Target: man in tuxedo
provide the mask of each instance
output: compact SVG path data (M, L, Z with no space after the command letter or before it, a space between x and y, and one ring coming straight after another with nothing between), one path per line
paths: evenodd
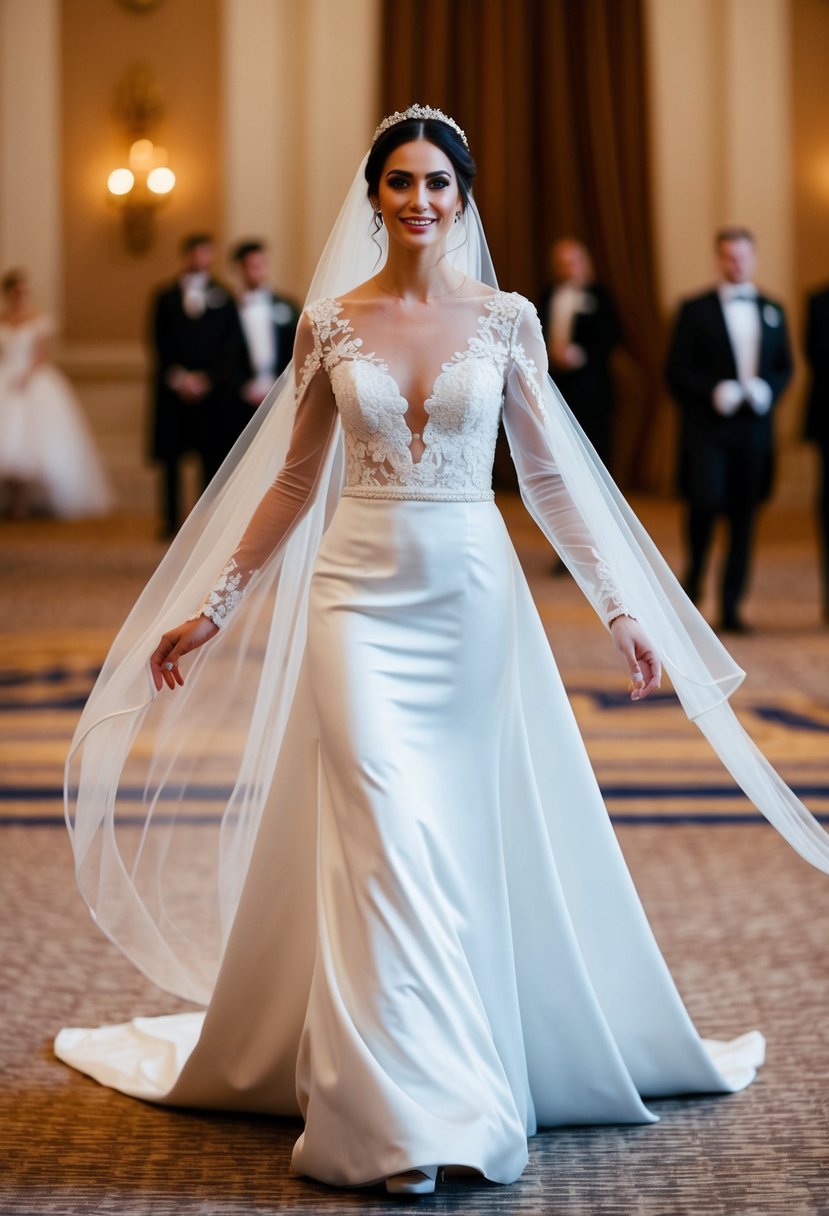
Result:
M237 305L253 375L242 385L237 404L237 432L241 433L254 411L262 402L273 384L291 359L299 312L291 301L276 294L270 286L267 252L263 241L252 240L239 243L232 252L232 259L237 269L240 282Z
M211 276L214 243L208 234L194 233L184 238L181 245L182 270L174 282L159 289L151 302L151 341L155 354L152 456L161 466L163 535L173 536L181 523L180 488L180 459L191 450L200 455L204 486L211 480L232 444L234 415L240 387L252 374L236 306L228 291Z
M721 628L729 632L750 632L738 613L747 583L754 526L758 507L770 494L773 468L773 409L792 375L792 361L783 306L758 291L753 282L757 261L754 236L746 228L732 227L718 231L714 242L721 280L716 288L682 303L674 328L666 371L668 385L681 410L680 455L680 487L688 502L687 531L689 561L683 586L692 599L698 601L716 519L724 514L729 523L729 545L721 587Z
M823 618L829 624L829 285L809 296L806 331L806 352L811 371L811 384L807 403L806 438L816 443L821 459L821 483L818 502L818 512L822 551Z
M595 281L590 255L584 245L570 237L555 241L550 250L551 285L543 296L539 311L548 351L551 376L604 463L609 466L612 458L612 423L614 396L609 356L619 339L619 326L613 301L607 291Z

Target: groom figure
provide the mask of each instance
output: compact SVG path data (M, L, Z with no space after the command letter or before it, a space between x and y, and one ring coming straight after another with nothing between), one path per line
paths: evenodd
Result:
M291 359L299 312L291 301L276 294L270 285L267 253L264 243L258 240L250 240L238 243L231 255L239 275L240 289L236 301L253 375L241 387L236 406L236 432L241 433L254 412Z
M614 406L614 393L610 359L620 333L615 307L607 290L595 280L590 254L582 243L572 238L563 238L554 242L550 251L551 284L542 298L539 313L549 356L550 374L605 465L610 467L612 462L612 426Z
M162 506L164 536L174 536L180 523L180 460L188 451L196 451L200 455L204 486L211 480L232 445L234 414L239 389L252 373L236 307L228 291L211 276L214 243L208 234L196 233L185 237L181 244L182 270L176 281L158 290L151 304L151 339L155 353L154 408L152 456L163 467Z
M753 282L756 264L755 239L746 228L730 227L718 232L714 241L721 279L716 288L682 303L675 326L666 369L668 384L681 410L680 447L680 489L688 501L687 532L689 559L684 585L691 600L698 601L716 519L724 514L729 523L729 546L720 590L722 630L733 632L750 632L738 613L748 580L751 547L757 509L771 492L773 453L772 410L792 375L792 361L783 306L759 292Z

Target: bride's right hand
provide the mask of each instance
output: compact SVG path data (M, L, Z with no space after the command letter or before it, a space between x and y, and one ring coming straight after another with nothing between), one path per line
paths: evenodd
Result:
M174 689L176 685L183 686L184 680L178 666L179 659L184 655L200 647L213 638L219 631L218 626L206 616L201 615L194 620L187 621L164 634L157 648L149 660L153 682L157 691L161 690L163 683L167 684L168 688Z

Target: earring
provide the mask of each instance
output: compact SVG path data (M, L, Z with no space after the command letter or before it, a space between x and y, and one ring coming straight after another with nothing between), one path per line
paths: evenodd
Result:
M383 226L383 218L382 213L379 209L374 211L375 219L379 226Z
M462 218L462 213L463 212L459 211L455 213L454 222L455 223L459 222Z

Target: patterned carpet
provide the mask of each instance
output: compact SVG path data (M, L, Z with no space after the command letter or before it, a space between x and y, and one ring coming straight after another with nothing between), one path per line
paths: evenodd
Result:
M514 502L505 509L648 914L684 997L703 1035L728 1038L757 1026L769 1039L768 1061L756 1084L738 1096L653 1103L662 1121L653 1127L559 1130L534 1138L527 1173L510 1189L452 1178L420 1208L438 1212L559 1214L563 1216L827 1216L829 1202L829 884L761 825L668 695L641 706L628 706L618 662L570 579L549 578L549 556ZM0 524L8 571L0 607L0 840L5 914L0 923L3 1018L0 1033L0 1212L20 1216L36 1213L200 1214L387 1212L401 1208L378 1191L335 1192L288 1174L289 1153L299 1127L291 1121L161 1110L115 1095L54 1061L50 1043L60 1025L96 1023L183 1007L148 984L98 935L75 890L58 797L62 761L75 719L112 635L162 551L147 520L117 518L98 525ZM829 814L829 695L829 631L817 623L817 586L807 520L773 515L764 524L764 544L747 613L760 629L732 647L750 677L735 701L741 717L766 752L815 809ZM647 525L674 559L675 509L645 503Z

